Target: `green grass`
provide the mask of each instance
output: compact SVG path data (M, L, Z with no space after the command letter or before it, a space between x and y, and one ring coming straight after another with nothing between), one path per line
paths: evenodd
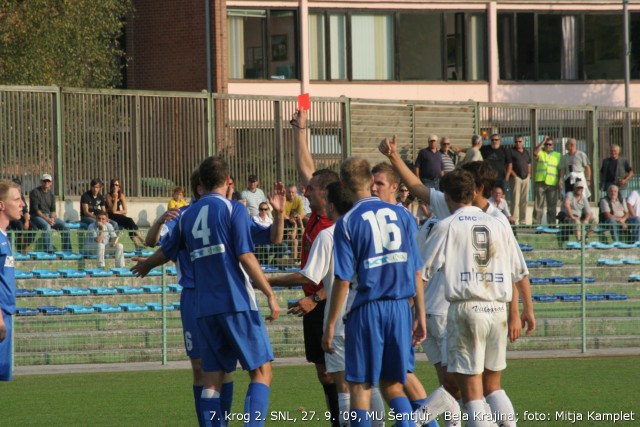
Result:
M19 375L10 383L0 383L1 424L7 426L28 425L71 426L84 425L107 426L144 426L148 425L175 426L195 425L190 372L186 370L160 370L117 373L91 373L55 375ZM588 411L603 412L636 411L634 419L640 418L637 404L640 394L635 375L640 358L636 357L610 358L527 360L511 361L503 376L503 383L520 417L519 426L605 426L611 423L586 420ZM301 411L316 411L317 417L324 414L324 398L313 367L309 364L301 366L274 366L274 379L269 410L288 412L291 417L298 417L298 422L268 421L267 426L327 426L326 422L301 422ZM236 375L233 412L241 412L247 385L247 373L240 372ZM436 387L434 369L425 362L419 362L416 371L428 392ZM583 420L573 424L556 418L556 411L569 411L583 416ZM550 421L523 420L525 410L529 414L544 414Z

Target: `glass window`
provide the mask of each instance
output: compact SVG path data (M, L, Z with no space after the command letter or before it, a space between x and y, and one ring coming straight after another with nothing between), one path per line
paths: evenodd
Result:
M631 79L640 79L640 43L631 43L631 40L640 40L640 13L630 13L630 35L629 37L631 46L630 69Z
M391 15L354 14L351 18L351 24L352 80L390 80L394 79L393 20Z
M473 14L469 16L466 34L466 52L465 63L467 67L466 79L472 81L483 80L487 80L486 51L486 14Z
M624 79L623 37L623 17L620 15L585 15L585 28L590 29L585 34L585 70L587 79Z
M433 14L400 13L399 17L398 40L399 80L443 80L442 51L442 17L441 13Z
M534 80L536 77L536 64L535 41L535 30L534 15L530 13L517 14L516 45L516 52L515 52L517 64L516 72L517 80Z
M330 71L330 76L332 80L347 80L347 59L346 16L345 14L331 14L329 18L330 26L330 46L329 46L331 70Z
M309 54L310 80L326 80L325 42L325 16L322 14L317 14L311 13L309 16Z

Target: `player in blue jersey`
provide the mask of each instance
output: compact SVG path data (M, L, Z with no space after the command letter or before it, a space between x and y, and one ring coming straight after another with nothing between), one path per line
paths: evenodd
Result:
M351 426L371 426L369 407L372 386L379 385L383 395L395 413L397 426L414 426L411 404L402 390L410 361L410 348L423 340L426 335L424 304L421 286L417 286L421 266L410 217L404 208L384 202L371 195L372 178L369 163L363 158L349 158L341 166L341 179L353 194L355 203L353 208L337 222L334 234L334 256L336 280L332 292L330 310L323 338L323 348L331 353L335 325L339 315L339 310L347 295L351 279L357 275L354 298L345 323L345 369L350 388L352 413ZM408 300L415 296L415 320Z
M221 158L208 158L199 166L200 180L206 193L179 216L178 223L158 253L176 260L182 251L187 250L194 272L197 325L200 331L202 367L204 371L204 384L201 401L201 410L206 416L206 425L218 426L222 424L220 397L225 374L234 371L238 360L243 368L250 371L251 382L245 403L245 412L251 420L249 425L263 425L266 415L271 377L271 362L273 354L258 308L249 278L253 279L253 285L266 294L271 313L270 320L275 320L279 314L279 306L254 255L250 229L251 222L244 205L224 198L230 180L228 165Z
M14 259L6 231L10 221L16 221L21 217L24 204L17 184L2 179L0 183L0 381L9 381L12 377L12 355L11 351L12 317L15 311L15 286Z

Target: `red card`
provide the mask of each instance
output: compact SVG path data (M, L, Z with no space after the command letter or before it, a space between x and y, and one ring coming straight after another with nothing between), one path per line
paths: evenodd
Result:
M310 108L310 102L309 93L305 93L298 96L298 108L301 110L309 110Z

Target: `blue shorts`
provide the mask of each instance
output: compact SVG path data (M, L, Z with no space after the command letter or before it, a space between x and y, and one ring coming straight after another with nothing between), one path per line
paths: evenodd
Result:
M274 359L273 353L262 317L259 311L246 311L242 312L225 313L198 318L198 324L200 328L202 340L201 353L202 367L205 372L212 372L221 371L230 372L235 371L238 361L244 370L253 370Z
M200 349L202 340L195 313L196 313L196 305L197 301L195 289L191 288L183 288L180 299L180 307L184 341L186 353L190 359L197 359L201 357L201 353Z
M0 310L2 316L7 329L7 334L5 339L0 342L0 381L8 381L12 379L12 367L11 348L12 320L12 316Z
M380 379L405 383L407 371L411 368L410 363L410 353L412 341L412 316L408 300L380 300L367 303L348 314L345 326L345 363L346 381L360 383L369 383L375 386Z

